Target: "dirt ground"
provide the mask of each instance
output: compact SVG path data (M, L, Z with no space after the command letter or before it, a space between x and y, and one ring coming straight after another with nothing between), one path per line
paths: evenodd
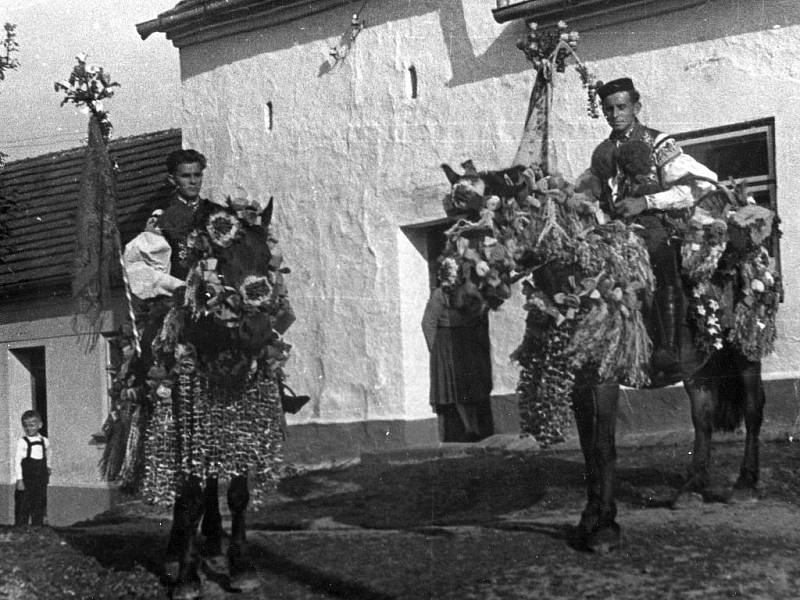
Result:
M800 444L777 439L762 446L762 480L758 500L734 504L725 502L741 458L742 443L717 443L714 448L714 486L708 496L675 510L668 506L690 459L688 444L620 448L618 500L624 539L621 549L607 556L575 551L568 542L583 505L582 464L578 451L492 452L402 464L373 460L334 469L307 471L286 479L266 506L249 513L249 553L262 587L249 593L228 593L211 580L206 583L206 598L313 600L335 598L370 600L566 599L717 598L771 599L800 598L800 567L795 556L800 537ZM87 599L168 598L160 562L169 527L169 513L132 500L114 511L73 527L34 531L0 530L0 598L31 599L83 598Z

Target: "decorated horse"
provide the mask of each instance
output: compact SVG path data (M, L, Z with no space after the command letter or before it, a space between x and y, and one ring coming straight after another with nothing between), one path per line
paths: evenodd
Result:
M190 227L182 262L189 270L185 282L164 281L163 272L137 279L139 291L143 281L166 293L146 294L136 303L137 328L127 325L119 339L121 361L113 389L120 426L124 449L119 459L106 456L107 475L155 503L173 505L173 520L167 551L166 572L174 581L173 598L188 599L201 597L200 567L229 589L247 589L258 584L244 555L246 509L251 499L258 501L277 484L281 460L284 424L282 400L286 402L283 368L291 347L281 338L294 319L283 280L286 271L269 227L272 210L272 200L263 212L257 202L229 198L225 206L202 200ZM141 258L153 259L152 247L136 237L126 250L127 273L140 273ZM227 500L233 522L226 552L218 496L220 478L228 481ZM168 245L163 252L154 264L169 265ZM141 357L130 347L139 343ZM202 544L197 534L201 521Z
M621 533L615 519L615 426L620 383L639 388L654 387L651 379L653 351L645 315L651 309L655 282L641 225L608 219L599 208L596 192L599 183L584 175L575 186L557 174L548 176L538 167L479 173L469 161L460 175L448 166L444 170L453 188L444 201L445 212L454 219L441 260L456 261L462 274L462 284L478 290L492 309L509 297L511 284L521 281L527 313L524 339L512 356L522 367L518 390L522 428L545 446L562 441L573 412L585 462L587 502L573 540L581 547L602 551L618 546ZM700 492L707 486L711 436L714 429L735 429L744 413L748 438L736 491L752 493L758 480L758 438L764 403L759 360L773 349L779 283L764 245L773 227L771 211L752 205L741 187L731 190L710 179L696 207L682 216L686 223L680 248L683 261L684 288L690 297L681 356L685 387L691 400L696 443L687 481L678 495Z

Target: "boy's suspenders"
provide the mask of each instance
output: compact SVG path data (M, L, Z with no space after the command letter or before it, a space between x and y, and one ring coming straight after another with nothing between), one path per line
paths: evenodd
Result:
M27 445L27 454L26 458L31 460L31 452L33 445L41 445L43 454L42 460L45 460L45 464L47 464L47 449L44 443L44 438L33 442L26 436L22 436Z

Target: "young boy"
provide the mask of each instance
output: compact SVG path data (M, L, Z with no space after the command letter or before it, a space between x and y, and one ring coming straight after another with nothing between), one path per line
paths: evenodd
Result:
M15 524L23 526L30 524L37 526L42 526L46 509L47 493L47 487L51 470L48 464L48 454L50 450L50 444L48 439L40 434L43 423L40 414L33 410L27 410L22 415L21 419L25 435L18 440L15 459L16 490L15 499L19 503L15 512Z

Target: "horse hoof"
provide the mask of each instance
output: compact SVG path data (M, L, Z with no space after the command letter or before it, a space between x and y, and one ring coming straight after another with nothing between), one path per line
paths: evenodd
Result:
M193 582L183 583L179 585L172 591L171 598L173 600L196 600L202 598L202 585L200 581L195 581Z
M222 554L208 557L203 557L201 561L201 568L210 578L214 579L228 577L230 575L228 566L228 562L225 556Z
M617 548L621 543L621 531L619 525L615 522L594 531L588 537L586 543L589 550L601 554L605 554L610 552Z
M671 508L675 510L694 508L698 508L704 504L703 496L699 492L682 491L674 499L672 503Z
M246 572L243 572L231 577L230 584L230 588L241 593L252 591L261 587L261 583L255 572L250 571Z
M735 504L741 504L757 502L759 498L757 489L750 487L734 487L728 499L728 503Z
M177 561L168 561L163 564L164 574L165 578L171 583L175 584L178 580L179 562Z

